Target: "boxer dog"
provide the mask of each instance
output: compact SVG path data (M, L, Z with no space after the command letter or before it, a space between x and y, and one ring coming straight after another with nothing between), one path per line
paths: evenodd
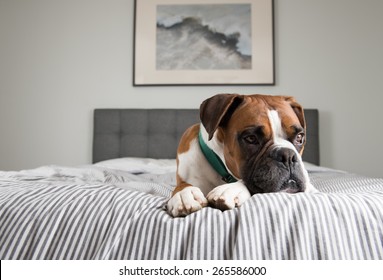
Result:
M180 141L177 153L177 184L167 205L168 213L174 217L185 216L201 209L209 204L214 207L223 210L232 209L240 206L254 194L260 193L277 192L295 193L300 192L315 192L316 190L311 184L301 158L306 140L305 135L305 121L303 109L292 97L280 96L225 94L218 94L204 101L200 107L201 124L196 124L186 130Z

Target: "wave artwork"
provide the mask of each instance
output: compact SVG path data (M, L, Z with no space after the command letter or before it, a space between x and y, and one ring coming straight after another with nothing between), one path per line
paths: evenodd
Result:
M156 36L156 70L232 70L251 69L252 51L251 26L251 4L199 4L197 5L158 5L156 19L157 23Z

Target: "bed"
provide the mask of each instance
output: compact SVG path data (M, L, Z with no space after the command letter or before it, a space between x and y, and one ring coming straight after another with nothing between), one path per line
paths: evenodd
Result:
M93 164L75 167L55 166L44 166L30 170L0 172L0 259L202 259L260 259L264 260L289 259L383 259L383 179L371 178L319 166L318 110L305 110L308 129L307 134L308 144L305 149L304 160L313 184L321 191L314 194L294 194L280 193L256 194L241 207L226 212L209 207L183 218L174 218L168 215L165 209L167 200L175 184L175 153L178 140L186 127L198 121L198 111L170 109L157 110L137 109L96 109L94 115Z

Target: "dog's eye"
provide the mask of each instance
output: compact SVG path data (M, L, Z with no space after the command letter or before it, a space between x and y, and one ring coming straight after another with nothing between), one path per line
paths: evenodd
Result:
M304 133L298 133L295 138L294 140L294 144L298 145L302 145L304 142Z
M257 144L258 142L257 137L254 135L247 135L249 136L245 136L244 139L248 144Z

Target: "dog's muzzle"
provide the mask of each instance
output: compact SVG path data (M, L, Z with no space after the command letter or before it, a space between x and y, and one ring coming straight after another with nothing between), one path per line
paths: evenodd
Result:
M303 165L299 155L294 150L283 147L273 147L261 156L253 160L249 160L243 171L243 179L246 186L252 194L258 193L277 192L282 192L295 193L305 191L305 179L303 171Z

